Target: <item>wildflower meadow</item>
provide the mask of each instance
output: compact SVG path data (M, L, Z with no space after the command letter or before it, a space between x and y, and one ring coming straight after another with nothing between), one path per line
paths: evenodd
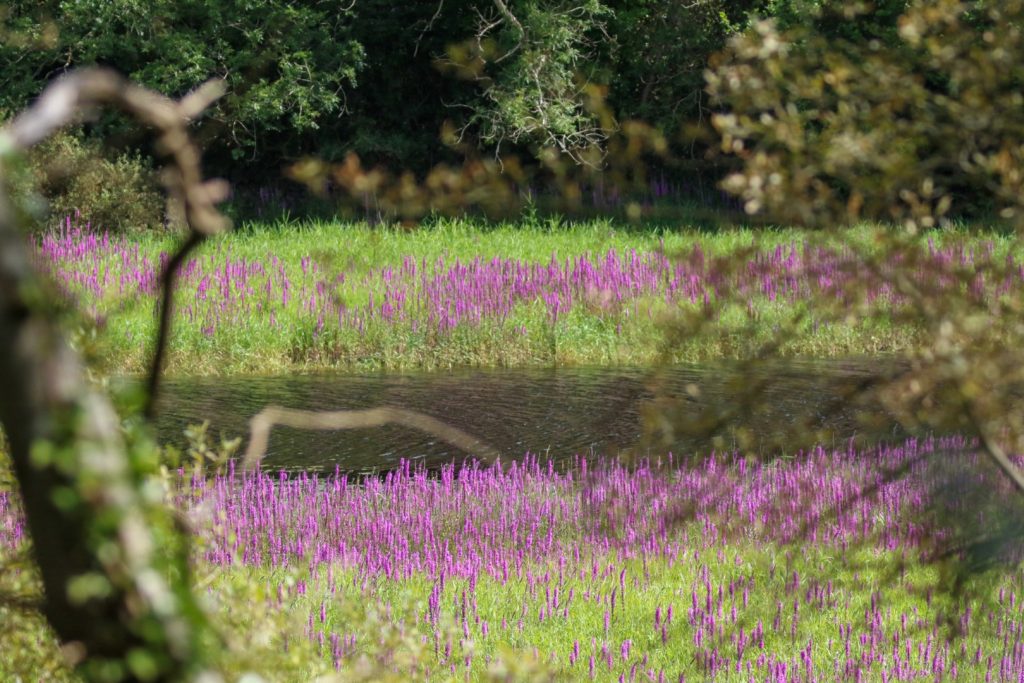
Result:
M254 669L279 681L336 673L344 680L392 676L396 680L824 681L1020 681L1024 675L1023 575L1019 555L995 558L1002 571L968 579L961 593L950 591L941 554L964 542L964 531L942 526L942 509L954 508L979 518L1022 513L1012 491L963 438L917 439L869 450L817 448L788 460L765 463L723 453L697 463L672 455L627 466L612 461L579 459L559 469L533 456L489 467L465 461L431 472L407 463L385 475L353 479L340 472L326 475L228 471L210 479L181 470L169 475L169 495L197 531L197 581L229 647L220 656L228 670ZM0 496L0 548L16 553L26 534L9 495Z
M211 244L180 269L169 371L176 373L270 372L299 368L424 369L471 365L648 364L658 360L705 361L745 353L721 340L744 328L773 329L796 310L832 308L844 312L862 304L883 315L851 325L836 315L809 314L781 350L784 355L827 357L899 352L910 347L921 331L897 316L905 300L890 280L867 269L866 249L851 244L810 242L794 232L760 233L740 230L719 235L630 233L605 222L535 227L508 226L485 232L458 220L412 234L325 223L287 232L256 228ZM102 357L111 369L138 373L146 366L161 273L173 244L151 237L133 239L93 230L70 219L38 239L38 262L103 335ZM917 282L960 290L960 269L977 270L969 294L983 302L1020 290L1024 277L1023 255L1008 252L996 235L988 239L921 240L924 259L908 272ZM727 332L715 339L684 340L666 352L664 322L682 311L704 311ZM986 279L984 270L993 263L1001 267L998 280ZM885 273L904 272L903 263L882 262ZM851 238L870 242L870 228Z
M370 474L323 472L192 468L165 469L159 490L191 531L195 584L214 628L210 660L229 680L248 673L269 680L547 680L674 681L1024 681L1023 580L1020 545L984 544L1024 519L1019 497L966 436L919 436L873 447L823 446L782 456L721 450L706 457L666 452L620 461L602 454L530 454L488 466L469 459L431 468L405 460L396 469ZM892 312L891 318L852 329L836 318L809 320L796 350L831 340L830 352L898 349L919 333L898 318L907 301L882 278L863 279L863 245L798 241L792 233L690 235L617 232L606 224L485 232L450 223L435 228L430 241L396 231L313 225L296 237L252 229L209 246L182 265L175 303L172 372L233 373L268 362L271 369L344 366L357 357L381 367L562 360L646 362L664 352L655 339L666 315L682 311L713 312L720 322L761 326L825 298L840 308L865 305ZM167 244L155 238L127 239L70 222L35 239L37 264L82 312L101 363L129 372L144 362ZM916 281L984 302L1014 295L1024 279L1019 259L993 235L988 240L922 239L924 260L908 271ZM38 615L5 606L14 654L3 660L2 677L33 670L53 679L75 679ZM0 492L0 551L14 563L3 579L10 593L32 595L36 578L22 563L29 543L15 494ZM984 278L987 264L999 263L1001 279ZM966 267L983 274L966 284L958 274ZM683 350L721 358L721 348ZM896 272L906 264L882 260L879 267ZM507 240L525 241L513 253Z

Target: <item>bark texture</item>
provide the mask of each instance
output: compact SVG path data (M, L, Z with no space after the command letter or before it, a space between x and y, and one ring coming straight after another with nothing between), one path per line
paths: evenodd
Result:
M182 201L192 229L181 250L191 249L201 238L226 226L214 207L224 188L201 180L198 151L186 133L189 120L216 96L215 89L203 89L177 102L137 86L110 71L95 69L74 73L49 87L31 108L0 133L0 387L0 420L7 435L15 474L44 590L43 613L87 680L181 680L197 670L203 619L189 588L186 540L175 532L175 522L161 492L146 484L153 463L146 446L125 441L117 415L106 397L89 384L80 358L63 337L53 300L31 263L30 246L20 217L3 190L4 168L22 151L99 105L123 109L157 131L158 151L169 160L164 176L168 191ZM168 268L163 281L167 291L153 374L156 378L169 324L169 304L175 268Z

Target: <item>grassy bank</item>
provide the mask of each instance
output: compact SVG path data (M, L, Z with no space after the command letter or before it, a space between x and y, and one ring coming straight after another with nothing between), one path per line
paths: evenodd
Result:
M742 356L800 317L778 352L793 356L828 357L899 352L914 345L923 331L888 314L903 305L896 294L864 273L858 260L871 251L876 232L864 226L820 244L798 230L736 230L713 233L627 229L606 221L572 224L483 225L460 221L441 221L415 231L333 223L247 226L207 244L183 267L167 369L172 374L277 373L292 370L441 368L459 366L517 366L567 364L647 364L657 360L695 361ZM174 240L155 234L121 237L83 232L71 225L42 239L39 260L88 318L77 338L108 371L138 373L146 367L155 321L157 278ZM1008 243L996 235L946 233L919 238L929 263L910 271L911 277L934 281L936 268L1003 262ZM665 341L672 322L686 315L702 316L712 323L712 332ZM874 313L854 320L835 315L865 306Z
M721 458L698 464L666 458L627 469L613 462L591 462L560 474L531 459L511 469L448 469L433 475L411 468L358 484L341 477L280 479L273 473L179 482L175 503L191 513L197 530L196 583L221 636L211 647L214 663L231 681L252 670L271 680L306 680L337 673L339 680L556 680L749 681L838 680L1017 681L1024 673L1020 547L955 588L953 563L928 561L945 549L984 538L995 520L1011 520L1022 512L1011 488L961 439L914 441L864 452L819 450L775 465ZM0 677L68 677L38 618L0 605L0 627L22 634L5 641ZM0 558L24 548L16 512L0 498ZM887 482L879 475L907 465L906 476Z

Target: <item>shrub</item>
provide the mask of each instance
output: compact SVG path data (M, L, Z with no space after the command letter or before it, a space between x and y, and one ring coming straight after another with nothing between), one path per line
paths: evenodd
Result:
M29 156L25 172L14 181L13 193L20 199L38 205L43 200L49 216L43 224L51 224L65 216L78 214L93 226L115 231L157 228L164 224L164 198L154 172L146 160L136 154L125 153L115 156L106 155L100 145L73 133L62 133L33 149Z

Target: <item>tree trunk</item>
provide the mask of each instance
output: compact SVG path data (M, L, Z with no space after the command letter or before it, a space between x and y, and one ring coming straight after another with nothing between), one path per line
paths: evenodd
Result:
M32 266L29 240L5 194L3 171L10 156L71 118L81 103L67 95L90 91L107 98L139 96L116 75L98 70L84 73L51 87L51 99L40 98L41 110L17 120L10 131L0 131L0 422L6 432L26 522L44 588L43 612L67 652L86 680L108 681L129 680L167 681L183 679L198 666L197 647L204 621L189 588L187 541L178 531L161 492L145 485L156 463L152 445L126 442L117 415L106 397L89 384L80 358L62 336L54 297Z

